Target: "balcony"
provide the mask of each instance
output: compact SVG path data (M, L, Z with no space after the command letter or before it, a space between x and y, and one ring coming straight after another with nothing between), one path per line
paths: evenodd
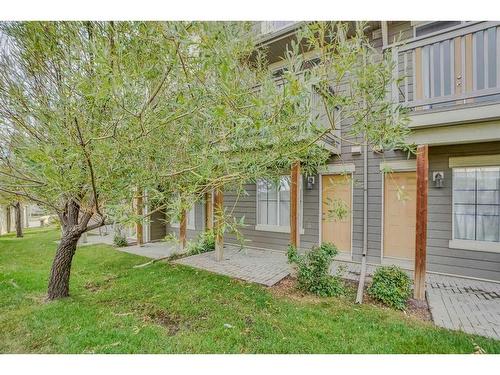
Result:
M287 29L292 25L298 22L294 21L260 21L255 23L255 30L257 34L264 36L264 35L273 34L278 32Z
M401 81L393 85L392 90L393 100L397 101L411 110L411 127L415 128L439 125L448 125L491 120L500 118L500 22L469 22L411 40L407 42L392 46L392 57L395 62L394 76Z

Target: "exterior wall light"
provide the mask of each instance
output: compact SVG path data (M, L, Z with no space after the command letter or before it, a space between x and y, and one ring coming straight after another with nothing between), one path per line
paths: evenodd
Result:
M307 179L307 186L306 184L307 190L312 190L315 182L315 180L314 176L308 176Z
M437 188L441 188L445 185L443 185L444 177L444 172L442 171L434 171L433 174L433 178L434 186Z

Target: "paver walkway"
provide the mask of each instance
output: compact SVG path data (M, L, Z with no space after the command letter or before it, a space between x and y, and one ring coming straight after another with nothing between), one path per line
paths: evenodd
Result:
M431 274L427 274L427 297L433 320L436 325L446 328L489 337L500 340L500 283L495 283L441 275Z
M129 253L150 258L156 259L172 255L179 250L177 244L170 242L160 241L162 242L158 242L146 243L142 246L135 245L131 246L122 247L118 248L118 250Z
M209 252L175 260L175 263L186 265L197 268L251 282L259 283L268 286L272 286L290 274L291 269L287 262L286 253L277 251L268 251L246 248L242 250L237 247L228 245L224 247L224 259L221 261L216 261L215 256L215 252Z

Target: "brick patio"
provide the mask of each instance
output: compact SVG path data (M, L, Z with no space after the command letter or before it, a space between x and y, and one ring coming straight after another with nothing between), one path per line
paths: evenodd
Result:
M500 284L491 282L473 280L434 274L427 274L427 297L433 319L436 325L446 328L489 337L500 340Z
M224 258L221 262L216 261L214 252L210 252L179 259L175 263L182 264L220 274L251 282L262 284L268 286L272 286L290 274L291 269L287 262L286 253L277 251L265 251L247 248L241 250L237 247L228 245L224 249Z

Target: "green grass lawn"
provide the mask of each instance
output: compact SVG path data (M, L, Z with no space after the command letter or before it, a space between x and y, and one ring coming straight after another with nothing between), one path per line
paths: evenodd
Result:
M349 298L326 298L319 302L313 299L298 300L287 297L278 297L263 287L176 265L157 263L143 268L133 269L134 265L144 263L144 258L120 252L109 246L96 245L79 248L74 259L71 280L71 297L60 301L48 303L44 301L48 276L58 234L56 230L29 230L24 239L16 239L12 235L0 237L0 352L5 353L318 353L472 353L476 343L488 353L500 353L500 342L480 337L445 330L385 308L353 304Z

